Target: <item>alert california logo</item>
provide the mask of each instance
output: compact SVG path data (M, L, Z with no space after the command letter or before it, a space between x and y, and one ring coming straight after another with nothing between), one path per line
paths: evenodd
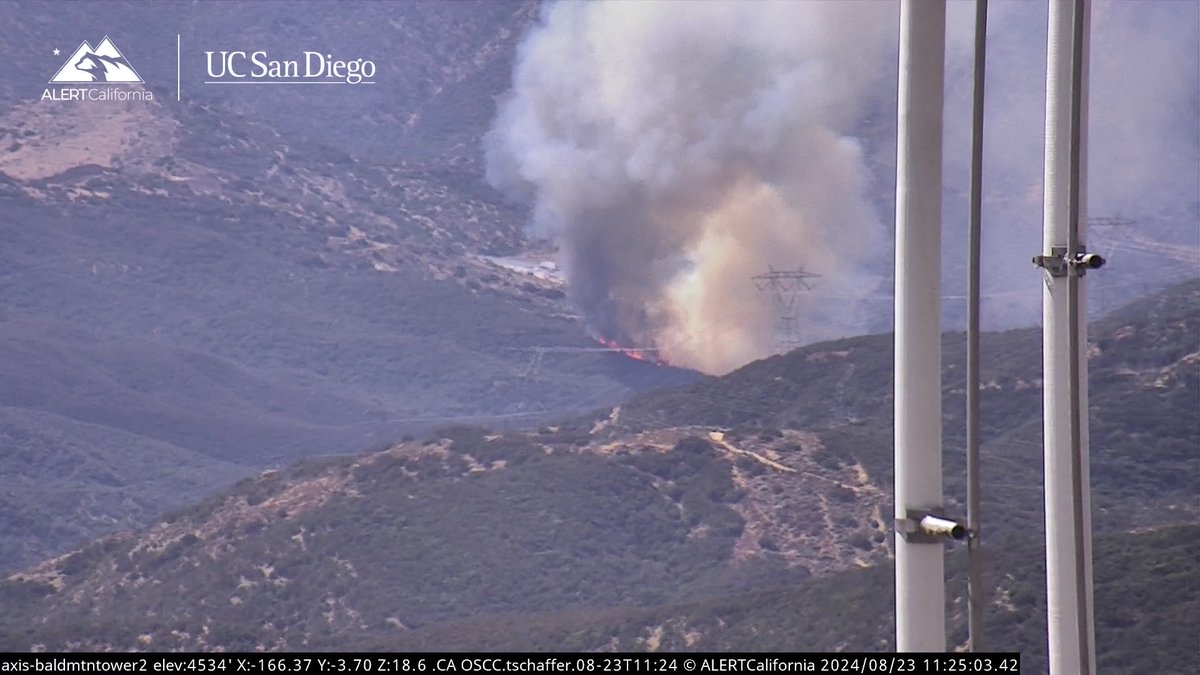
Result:
M93 48L86 39L69 55L51 78L41 97L41 101L153 101L153 93L144 87L144 82L132 64L112 40L107 35ZM62 50L56 48L52 50L53 56L61 56Z

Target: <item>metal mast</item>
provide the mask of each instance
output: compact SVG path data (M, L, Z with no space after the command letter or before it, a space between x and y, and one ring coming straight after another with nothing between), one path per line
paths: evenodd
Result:
M1088 23L1091 9L1089 0L1050 0L1048 37L1044 197L1044 254L1034 259L1045 271L1043 298L1044 450L1049 652L1051 675L1088 674L1095 671L1090 494L1088 446L1086 331L1085 298L1081 278L1087 269L1102 266L1103 259L1087 253L1084 243L1086 224L1086 176Z
M896 540L896 646L899 651L942 651L946 650L943 546L938 542L925 540L915 523L925 521L921 514L939 513L942 505L940 300L942 136L945 30L945 0L902 0L900 8L895 284L895 514L899 535Z
M968 576L968 630L970 651L983 650L983 595L980 517L981 488L980 481L980 355L979 342L980 328L982 182L986 39L988 0L976 0L976 15L975 26L971 172L968 246L969 252L968 297L966 419L967 518L969 571Z

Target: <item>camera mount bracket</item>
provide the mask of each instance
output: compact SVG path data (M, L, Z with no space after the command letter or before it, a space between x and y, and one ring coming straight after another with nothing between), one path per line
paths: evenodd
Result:
M1068 256L1068 250L1066 246L1052 246L1050 255L1042 255L1034 256L1032 260L1033 264L1046 270L1051 277L1057 278L1071 275L1083 277L1088 269L1098 269L1106 264L1106 260L1097 254L1089 254L1084 246L1080 246L1073 256Z

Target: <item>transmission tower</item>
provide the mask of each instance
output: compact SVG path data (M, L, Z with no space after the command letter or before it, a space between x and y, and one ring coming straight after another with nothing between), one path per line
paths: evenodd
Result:
M775 342L775 352L782 353L802 345L800 323L796 312L799 294L803 291L812 290L811 280L820 276L798 268L794 270L777 270L770 266L768 272L752 277L757 288L762 292L770 295L772 303L776 311Z

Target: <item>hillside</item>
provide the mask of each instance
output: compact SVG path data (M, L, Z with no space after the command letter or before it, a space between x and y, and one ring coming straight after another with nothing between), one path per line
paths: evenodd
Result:
M191 458L186 490L150 491L134 502L103 496L136 485L124 473L109 471L115 487L76 471L62 487L97 505L80 521L75 510L0 507L0 519L15 523L0 539L0 570L14 569L118 527L136 526L242 476L307 457L354 452L458 422L513 430L613 406L635 394L692 381L697 375L603 353L567 301L561 275L533 273L552 254L525 239L526 208L509 203L483 181L480 141L511 87L513 61L523 34L540 20L538 1L276 3L245 0L219 3L73 3L69 12L52 2L0 3L9 73L0 87L0 379L0 410L19 419L34 416L56 426L34 436L23 463L0 477L0 490L23 490L7 476L44 474L90 443L105 456L118 450L105 439L125 438L141 447L168 446ZM802 352L830 368L803 371L823 385L806 394L776 383L728 390L757 406L762 389L817 404L787 419L740 418L738 401L727 397L713 414L669 416L670 403L646 409L648 429L692 425L808 428L857 417L867 421L830 430L822 442L869 447L861 461L886 485L886 465L876 459L880 446L882 339L851 373L836 355ZM370 87L207 87L203 53L216 49L261 49L282 57L310 49L379 62L379 80ZM155 96L152 103L55 102L39 100L48 78L63 62L53 51L107 35L119 44ZM863 132L868 147L887 149L890 102L883 101ZM1135 493L1183 474L1126 462ZM173 452L145 457L150 475L177 476ZM1037 433L1024 427L989 442L1017 444L1027 458ZM880 165L872 189L888 212L891 168ZM175 36L183 40L179 95L175 98ZM629 407L617 428L635 430L640 413ZM1024 411L1036 388L1014 398ZM1149 279L1142 266L1113 267ZM1141 440L1118 436L1121 448Z
M523 215L445 153L474 156L491 108L475 106L471 115L443 115L436 102L482 77L484 101L507 88L513 41L531 16L533 4L415 3L394 7L360 2L350 10L314 3L299 12L274 3L239 3L237 12L212 4L151 6L99 4L113 21L138 17L120 37L129 45L158 45L149 37L168 26L205 26L193 39L216 33L284 41L270 26L334 43L331 48L380 49L395 37L377 26L410 38L408 57L380 88L352 95L361 111L407 117L406 109L432 111L448 134L468 135L451 142L417 125L402 144L426 144L385 162L365 159L359 149L394 147L384 132L405 125L358 114L323 140L297 129L333 114L280 115L297 93L276 86L261 94L196 95L180 103L161 95L153 102L49 106L35 100L42 52L32 48L67 26L35 4L0 6L0 18L21 27L17 69L23 76L0 86L0 201L6 209L0 265L0 315L7 321L65 323L71 337L146 341L163 350L200 352L267 377L309 379L308 388L331 399L326 409L349 408L392 423L365 427L364 433L401 430L410 418L431 418L431 424L407 423L406 432L421 432L448 419L581 411L645 388L679 382L685 374L631 364L602 353L570 353L545 359L530 373L531 347L598 347L565 302L560 281L524 274L487 259L524 251ZM346 96L307 94L307 107L347 106ZM170 64L146 58L144 77L164 81ZM229 454L255 453L241 439L229 438ZM284 406L288 414L308 418L308 412ZM289 455L273 448L257 454Z
M538 1L279 3L239 0L219 3L0 2L7 69L0 86L0 606L0 649L162 649L513 646L774 648L780 644L759 621L786 622L767 599L774 588L818 610L786 625L809 636L841 602L855 638L844 643L827 633L813 647L886 646L887 626L873 613L890 556L891 336L875 335L820 344L753 364L720 379L604 351L566 298L566 283L549 250L526 239L527 208L509 203L483 181L480 140L507 95L520 38L538 19ZM1119 311L1093 326L1091 407L1096 529L1114 537L1199 519L1200 283L1190 282ZM1040 369L1036 329L986 336L985 533L1001 558L1040 532ZM204 52L259 48L284 57L309 49L378 61L379 81L363 88L204 86ZM1163 529L1112 545L1127 569L1138 552L1150 566L1123 590L1163 609L1133 623L1116 613L1114 640L1154 641L1152 628L1193 610L1194 567ZM40 95L67 50L108 33L144 77L153 102L45 101ZM1184 202L1180 214L1123 239L1141 260L1100 281L1097 305L1126 296L1195 260L1194 245L1163 235L1192 222ZM945 349L946 479L950 510L962 512L963 337L949 333ZM1036 652L1034 623L1004 624L1037 604L1019 571L995 582L1001 622ZM891 99L879 102L864 147L889 158ZM886 222L892 173L886 159L869 187ZM473 625L528 626L526 643L503 631L461 636ZM1181 573L1176 596L1148 584L1149 575ZM183 42L179 101L175 97L176 36ZM1166 204L1176 196L1129 183Z
M611 405L635 393L691 380L695 374L589 350L599 346L564 300L561 280L522 273L491 259L525 253L524 215L481 183L476 144L492 111L484 102L507 88L514 42L534 10L532 4L454 3L307 5L301 13L281 3L191 4L82 3L63 13L53 3L0 3L0 17L10 28L11 78L0 84L0 376L0 411L16 418L36 417L52 425L26 441L22 461L0 476L0 492L23 490L11 476L42 475L71 458L70 448L92 446L114 485L77 471L59 482L94 508L80 521L74 509L0 506L0 520L12 523L0 537L0 570L14 569L119 527L137 526L252 473L307 457L352 452L459 421L511 428ZM232 35L247 41L316 40L334 50L382 50L403 35L410 48L377 88L347 96L306 94L305 108L287 88L222 93L196 86L181 103L174 100L174 34L190 26L193 41ZM51 102L37 100L55 64L49 47L98 39L82 19L98 12L123 29L112 33L156 95L153 102ZM186 490L151 490L132 502L108 499L106 491L135 489L110 438L173 451L145 456L147 474L186 477ZM178 452L191 457L183 474L172 459Z
M245 474L247 469L170 444L114 429L28 409L0 406L0 472L4 483L0 493L0 544L3 567L15 567L20 563L40 560L59 553L64 547L93 538L101 533L138 528L160 516L164 506L193 503L217 490L226 489ZM147 466L157 468L152 472L144 471Z
M868 370L881 350L869 348L884 338L868 337L812 347L665 395L646 397L599 418L504 435L458 426L356 457L328 459L258 476L139 532L114 535L10 577L0 584L0 601L9 609L0 629L0 648L103 649L329 648L351 644L432 648L581 646L633 648L645 629L661 647L732 648L884 648L889 627L880 620L890 542L890 405L878 404L880 418L866 417L879 388L844 389L860 419L852 423L839 415L774 429L770 400L745 399L755 373L780 381L820 382L836 352L839 366ZM1096 415L1093 462L1097 530L1103 535L1197 521L1194 417L1149 425L1116 414ZM1120 399L1130 415L1193 406L1197 395L1194 350L1200 339L1195 313L1200 283L1192 281L1125 309L1094 326L1093 404ZM988 535L999 624L1007 622L1022 648L1037 653L1035 616L1037 567L1017 560L1037 560L1040 462L1015 456L995 418L984 461L1007 472L985 476ZM1115 628L1165 620L1157 613L1125 626L1120 603L1156 573L1182 574L1170 611L1191 611L1197 569L1186 561L1195 538L1189 529L1138 540L1112 539L1114 551L1145 545L1145 573L1097 610ZM801 641L784 625L775 633L739 628L735 619L763 602L750 594L807 580L798 592L813 594L796 626L825 621L830 606L854 607L843 618L858 627L844 643L817 636ZM989 354L1011 354L1002 371L990 365L989 410L1009 410L1010 429L1034 427L1040 406L1021 417L1026 396L1039 396L1036 386L1018 387L1003 373L1036 372L1037 351L1026 346L1026 332L988 335ZM684 612L716 613L726 631L659 632L654 627ZM458 625L520 624L513 616L529 616L528 642L498 628L494 643L459 637ZM683 416L688 391L699 391L696 410L715 415L722 399L746 417L735 427ZM655 406L676 423L651 428L643 422ZM1132 474L1121 454L1139 451L1139 471ZM1135 439L1102 451L1099 438ZM878 600L847 601L868 592ZM568 638L557 631L580 625Z
M714 651L789 651L794 649L873 651L894 649L894 568L888 564L767 590L706 598L669 606L621 608L591 613L579 612L475 619L354 643L355 648L386 650L462 649L466 651L517 650ZM1110 535L1097 539L1095 555L1097 654L1099 668L1114 673L1182 672L1196 648L1190 620L1200 611L1200 575L1195 572L1200 553L1200 527L1188 525ZM1044 550L1039 539L1010 540L994 546L987 557L989 576L1001 579L987 603L984 626L987 650L1021 652L1023 672L1046 671ZM965 558L960 550L949 557L947 605L951 643L965 644Z
M515 44L536 16L537 1L500 2L467 0L452 3L424 0L399 4L352 1L335 5L311 0L286 4L241 0L219 3L115 3L93 0L77 3L71 12L57 11L57 2L34 0L0 4L0 17L11 29L6 53L12 76L0 84L0 102L34 97L59 64L46 53L55 44L65 50L85 39L97 42L107 31L160 99L174 101L176 33L184 35L182 82L186 100L233 112L271 126L299 142L322 145L385 166L435 166L469 184L478 172L480 157L476 144L495 112L494 100L508 89ZM293 57L298 49L322 50L343 59L368 58L379 65L376 85L346 92L315 92L307 88L282 87L244 91L237 88L203 86L205 49L264 50L276 58Z
M1185 523L1198 513L1194 496L1200 493L1200 418L1196 414L1200 391L1200 280L1190 280L1128 305L1090 324L1090 428L1093 485L1097 492L1095 519L1097 528L1125 528L1134 523L1152 524L1159 516ZM892 335L886 334L822 343L749 365L727 376L637 398L620 406L619 422L604 432L617 435L680 425L706 425L745 431L823 428L822 439L833 451L850 453L886 486L892 482ZM1008 505L1025 503L1029 508L1013 514L1018 520L987 516L993 533L1040 528L1042 400L1040 327L984 334L981 339L984 507L987 513L1010 511ZM943 337L943 442L946 492L952 504L965 504L965 335L947 332ZM603 413L583 422L605 419Z

